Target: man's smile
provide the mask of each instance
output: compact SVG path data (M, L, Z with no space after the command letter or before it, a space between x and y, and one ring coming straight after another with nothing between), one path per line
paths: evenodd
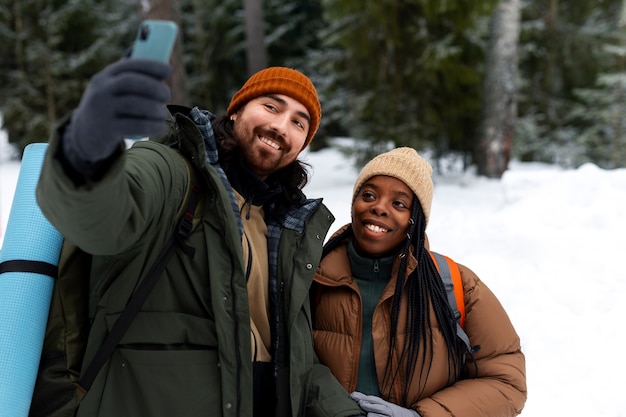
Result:
M273 148L277 150L279 150L281 149L280 145L276 142L264 136L260 135L258 135L258 138L264 143Z

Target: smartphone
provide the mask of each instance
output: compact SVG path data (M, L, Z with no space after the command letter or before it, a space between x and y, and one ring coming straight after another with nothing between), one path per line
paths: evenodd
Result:
M169 63L170 57L174 47L178 31L178 27L176 23L166 20L146 20L141 23L138 32L130 54L130 58L152 59L166 63ZM127 146L130 146L133 142L144 138L140 136L130 136L125 137Z
M170 57L177 37L178 27L176 23L168 20L146 20L141 23L134 43L130 57L133 58L152 59L166 63L169 63Z

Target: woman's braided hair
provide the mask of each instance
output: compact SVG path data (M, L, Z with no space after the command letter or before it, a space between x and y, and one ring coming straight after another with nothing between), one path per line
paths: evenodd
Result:
M403 367L406 380L402 385L405 389L400 400L402 405L409 408L412 404L408 403L408 393L416 376L419 389L418 398L422 397L431 368L428 358L432 358L434 352L433 333L431 326L431 312L434 312L440 330L444 338L448 356L448 384L452 384L461 377L464 350L456 336L456 319L448 301L445 287L437 269L425 245L425 217L418 200L414 195L410 224L405 243L400 253L400 262L394 295L392 300L391 317L390 347L382 387L389 387L389 392L383 393L390 396L393 383L399 376ZM393 352L397 345L398 321L404 292L406 294L407 315L405 332L408 336L404 340L398 365L394 365ZM417 268L410 273L405 286L404 281L407 267L407 259L410 252L417 260ZM416 370L416 364L420 358L422 363L420 369Z
M456 319L447 299L447 293L438 271L425 245L426 218L418 200L414 195L410 223L405 242L398 252L400 262L394 295L392 301L389 345L390 347L383 379L381 386L388 387L388 391L381 394L390 399L393 383L404 374L407 379L401 384L404 388L401 398L396 401L404 407L411 407L409 400L409 388L416 382L419 387L419 399L422 397L431 368L428 358L432 357L434 349L431 323L431 310L434 314L445 341L448 358L448 384L450 385L461 378L464 348L457 338L456 329ZM344 231L330 239L324 246L322 257L355 236L351 224ZM407 310L406 329L398 329L398 325L403 296L407 299L406 305ZM410 336L405 338L400 350L400 361L395 360L393 353L398 343L397 337L399 330ZM412 271L404 285L409 253L417 259L417 268ZM415 369L420 357L422 364L420 369ZM417 381L414 381L417 372Z

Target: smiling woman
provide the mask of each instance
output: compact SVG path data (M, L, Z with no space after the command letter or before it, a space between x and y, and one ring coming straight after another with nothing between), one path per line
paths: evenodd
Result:
M429 219L433 193L431 165L412 148L398 148L376 157L363 168L355 183L352 204L352 222L335 233L325 246L312 291L315 349L321 362L329 368L364 411L388 416L453 415L481 415L487 417L515 416L521 412L526 400L525 357L521 350L519 338L500 302L470 269L449 259L448 263L460 274L462 301L471 308L466 312L464 326L470 342L466 345L457 332L457 318L448 301L448 292L429 251L425 230Z
M381 175L376 175L365 182L356 196L352 206L352 225L355 237L355 248L360 252L376 257L387 256L397 250L400 245L406 238L410 220L413 197L413 193L407 185L397 178Z

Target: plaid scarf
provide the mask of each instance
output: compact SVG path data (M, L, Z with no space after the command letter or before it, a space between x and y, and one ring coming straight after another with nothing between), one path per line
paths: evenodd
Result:
M277 376L280 352L282 348L280 327L286 313L282 294L283 288L279 288L278 267L279 244L282 231L286 229L303 232L307 221L320 204L322 200L306 200L300 205L293 205L282 218L277 219L270 215L267 221L267 228L268 232L267 239L268 251L270 302L271 308L272 355L274 366L274 376ZM219 164L219 155L212 125L215 115L205 110L194 107L189 114L204 138L206 149L206 161L215 168L229 196L232 209L236 219L241 237L243 233L243 227L237 202L234 192L225 172ZM273 202L269 208L270 213L274 205Z

